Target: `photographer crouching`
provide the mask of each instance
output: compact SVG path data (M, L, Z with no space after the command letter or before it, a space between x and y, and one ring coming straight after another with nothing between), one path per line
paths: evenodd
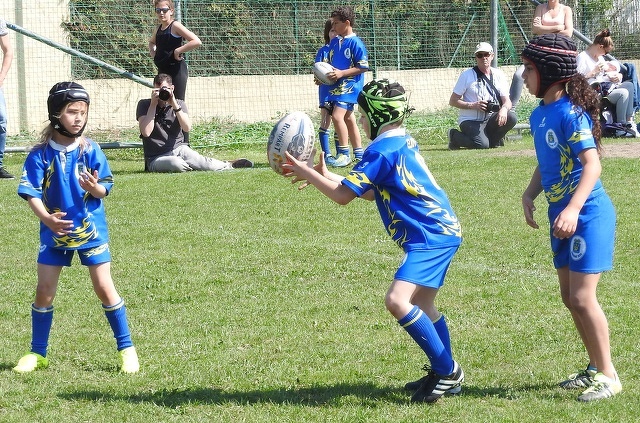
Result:
M254 163L244 158L229 161L224 161L209 157L205 157L189 147L185 140L185 134L191 130L191 124L186 103L182 100L176 99L174 95L174 89L171 76L161 73L154 78L154 86L150 99L143 99L138 102L136 114L143 143L143 150L145 162L145 170L153 172L184 172L193 170L216 171L252 167Z
M462 72L454 87L449 104L460 109L458 120L460 130L453 128L448 130L448 149L453 150L464 148L475 149L494 148L504 145L504 136L517 124L517 114L512 110L512 104L509 98L509 87L505 74L499 69L490 66L495 54L490 43L482 42L477 45L475 55L477 65Z

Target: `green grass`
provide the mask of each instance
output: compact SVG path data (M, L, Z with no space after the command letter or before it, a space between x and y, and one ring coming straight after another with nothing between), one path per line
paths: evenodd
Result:
M530 136L510 142L501 150L447 152L443 131L419 130L430 125L417 119L409 122L439 183L446 189L464 228L464 242L451 267L438 304L449 320L455 356L467 374L462 396L443 399L433 405L412 405L401 385L420 376L425 357L384 308L383 297L402 254L384 232L373 203L358 200L345 207L335 205L312 188L299 191L267 166L261 125L253 142L239 142L203 150L221 158L250 157L257 167L220 173L144 174L140 150L107 150L116 181L111 195L106 200L113 256L112 271L117 288L126 301L133 335L141 360L142 373L132 376L118 375L114 341L91 286L86 269L78 263L62 272L49 351L50 369L20 376L10 370L30 345L30 309L36 282L37 221L25 202L16 195L17 181L0 181L0 215L3 225L0 247L0 422L51 421L220 422L550 422L554 421L611 422L636 421L639 412L637 312L639 231L637 177L640 165L637 159L605 158L603 181L617 208L619 218L615 269L604 276L598 294L609 319L614 360L624 386L623 393L607 401L585 405L575 401L576 393L556 389L556 382L585 364L586 357L568 313L560 302L556 277L550 262L545 205L539 198L537 217L542 229L529 229L522 216L520 197L534 167L534 157L520 153L531 148ZM14 153L5 158L9 170L18 175L25 155ZM215 132L216 128L201 128L202 134Z

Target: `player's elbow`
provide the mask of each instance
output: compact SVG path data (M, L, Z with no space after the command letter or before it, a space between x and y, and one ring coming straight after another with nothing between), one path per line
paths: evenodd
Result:
M343 206L348 204L356 197L355 193L348 188L344 187L345 186L341 186L335 191L335 195L332 198L336 203Z

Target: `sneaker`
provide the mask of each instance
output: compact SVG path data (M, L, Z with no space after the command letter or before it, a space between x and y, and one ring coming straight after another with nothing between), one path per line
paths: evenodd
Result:
M587 388L593 385L595 379L593 379L597 372L594 370L585 369L577 373L572 374L565 380L559 383L559 386L564 389L580 389Z
M21 373L25 373L34 371L38 369L43 369L47 368L49 364L49 360L41 355L36 353L31 352L21 357L17 364L13 369L13 371Z
M15 177L7 171L5 167L0 167L0 179L14 179Z
M325 164L329 166L334 166L334 165L336 161L336 157L332 155L325 155L324 160L325 160Z
M120 356L121 360L121 372L129 374L138 372L140 368L138 358L135 347L132 346L119 351Z
M634 122L630 122L627 124L628 130L628 131L634 135L634 137L639 138L640 138L640 133L637 126Z
M432 403L438 400L442 395L459 387L464 380L464 373L458 363L454 361L454 368L452 373L448 375L439 375L431 369L419 387L413 395L410 402L423 402Z
M252 168L253 166L253 162L245 158L241 158L236 160L231 161L232 168Z
M340 154L336 157L335 162L331 165L334 167L345 167L351 164L351 160L350 156L344 154Z
M448 131L447 135L448 137L448 149L451 150L457 150L460 148L454 144L453 139L453 131L455 130L454 128L450 128Z
M588 388L578 397L578 401L587 402L609 398L621 392L622 390L622 386L617 375L615 379L609 378L602 373L598 373L593 377L594 383Z
M427 375L415 381L406 383L404 386L404 389L411 392L414 392L418 390L422 384L428 377L428 375ZM461 393L461 385L460 385L445 392L445 395L456 395Z

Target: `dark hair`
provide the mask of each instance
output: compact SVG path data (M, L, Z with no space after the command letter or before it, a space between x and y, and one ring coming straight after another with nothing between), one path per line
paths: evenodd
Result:
M597 150L600 154L602 146L601 141L602 134L600 118L600 104L601 100L597 92L591 86L586 78L581 74L577 74L567 81L565 89L572 104L582 109L583 113L588 113L592 120L592 133L596 144Z
M611 34L609 29L608 28L599 32L595 37L593 43L595 45L602 45L605 49L611 47L612 49L614 44L611 35Z
M353 9L349 6L338 6L331 14L331 18L336 17L340 19L340 21L344 22L348 20L350 23L351 27L355 27L355 15Z
M162 82L167 82L172 85L173 84L171 76L167 74L163 73L158 73L154 78L153 82L154 86L158 85L158 86L162 84Z
M330 36L329 35L330 31L332 28L332 23L331 19L327 19L325 22L324 29L324 38L325 44L329 44L330 40Z

